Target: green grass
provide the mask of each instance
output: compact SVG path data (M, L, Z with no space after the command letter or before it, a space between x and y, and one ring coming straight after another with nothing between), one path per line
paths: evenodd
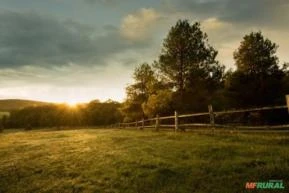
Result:
M289 134L257 134L219 133L214 136L209 134L188 132L184 133L162 132L103 129L82 129L61 131L41 130L25 132L5 132L0 134L0 192L23 193L43 192L60 193L92 192L99 193L113 192L126 193L232 193L257 192L283 192L274 190L265 191L257 190L249 191L245 189L245 183L249 181L267 181L271 179L282 179L285 183L285 192L289 192L289 147Z

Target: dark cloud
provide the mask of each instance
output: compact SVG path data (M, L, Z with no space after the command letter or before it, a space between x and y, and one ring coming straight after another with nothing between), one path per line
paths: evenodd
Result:
M220 19L227 21L239 23L250 24L261 26L268 26L284 28L284 24L288 23L289 19L288 8L289 10L289 0L253 0L255 1L249 0L245 0L239 1L229 0L226 4L224 8L224 12L220 15Z
M117 0L84 0L85 2L90 4L99 3L105 5L107 5L111 6L117 4L115 3L119 3L119 1Z
M21 13L0 10L0 67L10 68L28 65L39 65L47 67L58 65L64 65L70 63L76 63L84 65L90 65L92 64L103 65L106 58L113 54L122 52L126 50L143 48L149 45L149 42L134 42L128 41L121 36L118 29L112 26L105 26L99 35L94 28L72 21L61 21L51 17L41 15L35 12Z
M177 1L171 0L163 0L163 4L164 8L170 11L181 11L190 12L196 15L201 19L210 17L214 17L220 19L220 20L237 24L253 25L266 27L267 26L283 28L289 21L289 15L288 11L289 7L289 1L287 0L234 0L181 0Z
M162 0L162 4L164 8L165 9L171 12L181 12L183 11L188 12L192 12L198 16L201 17L206 17L209 15L207 14L214 15L218 14L224 5L224 2L227 0L211 1L207 1L187 0L181 0L177 1L171 0Z

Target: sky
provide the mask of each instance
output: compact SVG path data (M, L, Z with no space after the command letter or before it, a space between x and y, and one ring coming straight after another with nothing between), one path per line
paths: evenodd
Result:
M66 102L70 103L85 102L96 99L103 101L110 99L122 102L125 98L125 87L133 82L132 74L135 67L144 62L151 63L159 57L163 41L171 27L175 24L178 19L188 19L190 23L201 22L202 30L208 34L210 44L219 51L217 59L228 68L234 68L233 52L237 49L245 34L255 31L261 31L265 37L278 44L277 56L279 57L280 65L289 61L289 0L167 0L37 0L0 0L0 99L27 99L54 102Z

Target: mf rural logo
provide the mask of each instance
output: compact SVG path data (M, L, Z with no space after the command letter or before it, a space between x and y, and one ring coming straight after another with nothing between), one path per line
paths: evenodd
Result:
M283 181L284 180L270 180L266 182L248 182L245 184L245 188L248 189L285 189L285 187Z

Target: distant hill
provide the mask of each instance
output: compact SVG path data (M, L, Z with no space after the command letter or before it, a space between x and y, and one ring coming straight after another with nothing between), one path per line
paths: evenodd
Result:
M30 106L38 106L50 104L52 103L37 101L28 100L14 99L2 99L4 100L0 100L0 112L11 111L11 110L15 110Z

